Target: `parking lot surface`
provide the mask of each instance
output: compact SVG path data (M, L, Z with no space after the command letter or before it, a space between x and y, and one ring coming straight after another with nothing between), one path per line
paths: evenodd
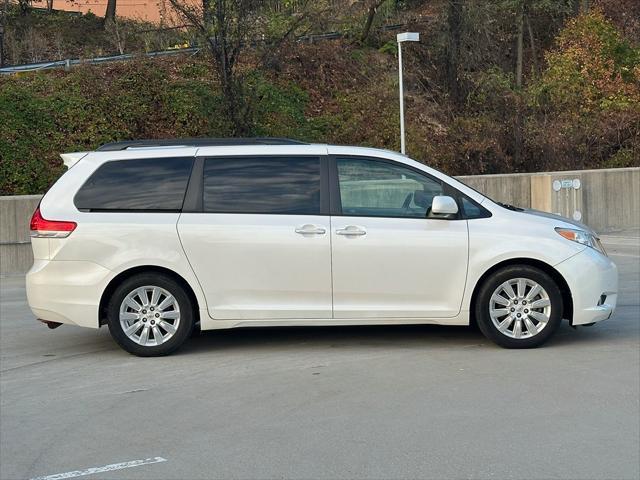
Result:
M36 321L26 304L23 277L1 277L0 332L0 478L5 479L38 477L76 471L64 478L74 478L88 469L144 459L149 462L111 471L96 470L86 478L178 479L215 478L287 478L322 479L337 478L636 479L640 477L640 298L640 241L637 237L609 236L604 243L620 270L620 301L614 317L593 327L572 329L566 322L546 347L533 350L505 350L495 346L474 329L431 326L240 329L202 333L176 354L165 358L135 358L116 347L105 328L94 330L63 326L53 331Z

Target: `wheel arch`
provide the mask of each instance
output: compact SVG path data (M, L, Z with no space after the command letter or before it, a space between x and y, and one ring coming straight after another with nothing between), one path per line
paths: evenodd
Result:
M562 318L567 319L572 323L573 313L573 301L570 287L562 275L554 268L550 265L542 261L526 257L522 258L514 258L502 261L494 265L482 274L475 284L470 303L470 324L476 324L475 311L475 306L477 299L478 292L486 279L495 272L507 266L520 265L525 265L537 268L548 274L556 283L560 289L562 295L563 305L563 313Z
M109 299L117 287L125 280L137 274L144 273L159 273L167 276L175 280L184 288L192 303L193 307L193 313L196 325L199 325L200 319L199 303L194 291L190 284L180 275L174 271L167 268L155 265L144 265L130 268L121 272L110 281L104 290L100 299L99 308L99 326L107 324L107 308Z

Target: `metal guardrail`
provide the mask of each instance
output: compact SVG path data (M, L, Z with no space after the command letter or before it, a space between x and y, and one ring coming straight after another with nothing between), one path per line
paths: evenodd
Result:
M0 68L0 74L12 74L58 68L64 68L68 69L81 64L98 64L111 62L132 60L138 56L153 57L169 56L178 54L197 53L200 51L201 47L190 47L144 53L140 54L124 54L120 55L104 56L88 59L69 59L18 65L8 66ZM332 40L342 38L346 35L339 32L330 32L326 33L305 35L297 38L296 42L312 43L319 41ZM406 26L406 24L393 24L380 27L381 31L389 31L398 30Z
M122 54L124 55L105 56L88 59L70 59L13 66L5 67L0 68L0 74L11 74L57 68L68 68L82 64L98 64L110 62L131 60L139 55L136 54ZM185 48L176 49L152 52L148 52L140 55L148 57L158 57L189 53L196 53L201 49L198 47L189 47Z

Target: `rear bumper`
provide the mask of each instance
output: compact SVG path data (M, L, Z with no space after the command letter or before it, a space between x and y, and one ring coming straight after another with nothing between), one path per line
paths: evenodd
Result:
M106 287L111 276L111 271L95 263L82 261L53 261L36 259L32 267L26 275L26 290L28 302L32 311L39 319L56 322L94 328L99 328L99 304L102 293Z
M617 304L618 284L618 274L616 265L607 257L591 248L587 248L580 253L562 262L555 267L566 280L571 291L573 302L573 312L572 325L583 325L608 319L613 313Z

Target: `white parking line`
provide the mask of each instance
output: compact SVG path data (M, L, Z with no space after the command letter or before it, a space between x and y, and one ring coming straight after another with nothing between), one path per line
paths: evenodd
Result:
M614 257L623 257L640 258L640 255L635 254L623 253L613 252L607 251L608 255Z
M32 480L60 480L84 476L98 473L102 473L112 471L163 462L168 461L162 457L153 457L151 458L143 459L107 465L100 467L93 467L83 470L79 470L38 477L31 479Z

